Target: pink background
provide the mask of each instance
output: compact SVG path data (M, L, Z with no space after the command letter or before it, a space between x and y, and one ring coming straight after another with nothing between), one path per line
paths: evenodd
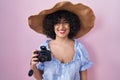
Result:
M27 19L30 15L38 13L41 10L46 9L51 7L56 3L64 0L0 0L0 80L33 80L33 77L28 77L27 75L29 68L29 64L32 50L37 49L41 41L45 40L46 38L45 36L38 34L30 29L27 23ZM119 59L120 53L120 5L119 7L120 0L69 0L75 3L81 2L89 6L93 9L96 16L95 26L91 31L90 33L79 39L86 47L90 55L93 65L88 71L88 80L119 80L120 78L120 57Z

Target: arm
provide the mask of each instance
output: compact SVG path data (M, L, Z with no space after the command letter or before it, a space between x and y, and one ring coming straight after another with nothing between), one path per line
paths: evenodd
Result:
M87 70L83 70L85 71L81 71L80 74L80 80L87 80Z
M42 80L42 73L37 69L36 65L38 62L37 63L38 58L35 57L39 55L38 54L34 54L34 50L33 52L32 55L31 66L30 64L32 71L33 69L33 75L36 80Z
M42 80L42 75L40 71L35 67L37 66L32 66L31 68L33 71L34 72L33 75L36 80Z

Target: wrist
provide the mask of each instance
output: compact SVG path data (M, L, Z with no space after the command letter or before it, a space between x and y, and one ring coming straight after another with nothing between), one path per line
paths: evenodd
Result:
M37 69L37 68L36 64L32 64L30 65L31 69Z

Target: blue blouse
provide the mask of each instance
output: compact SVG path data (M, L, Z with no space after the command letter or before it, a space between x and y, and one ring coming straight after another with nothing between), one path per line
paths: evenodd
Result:
M55 58L53 56L51 61L49 61L42 63L40 62L36 65L39 70L44 70L44 72L42 76L44 78L41 80L80 80L80 71L83 71L87 69L91 66L92 62L89 60L89 56L88 53L82 44L76 39L74 39L75 44L74 47L75 53L72 61L71 61L67 63L62 63L58 60ZM46 46L47 49L50 50L48 46L48 44L50 40L46 40L43 44L42 42L42 45Z

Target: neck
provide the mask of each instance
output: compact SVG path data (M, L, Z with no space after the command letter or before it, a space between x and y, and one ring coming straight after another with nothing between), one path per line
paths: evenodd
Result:
M61 44L67 43L72 40L68 38L63 38L55 37L57 38L53 41L55 41Z

